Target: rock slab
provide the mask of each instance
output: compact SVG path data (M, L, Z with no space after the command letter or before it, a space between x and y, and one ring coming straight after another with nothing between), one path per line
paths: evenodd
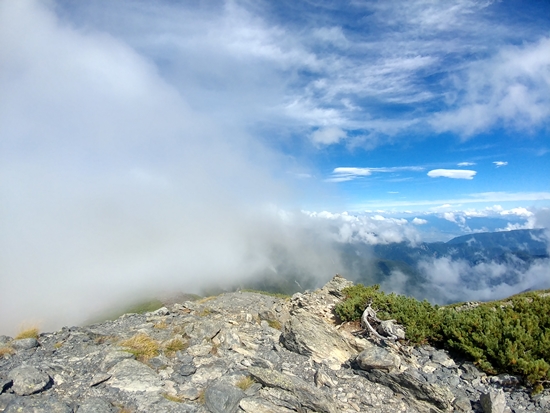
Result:
M34 367L30 366L20 366L10 371L8 378L13 381L12 389L15 394L22 396L27 396L42 391L51 383L51 379L49 375Z

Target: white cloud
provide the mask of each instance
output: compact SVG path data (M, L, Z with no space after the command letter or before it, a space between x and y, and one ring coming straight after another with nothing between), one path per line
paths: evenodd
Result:
M457 222L456 219L455 214L452 212L446 212L442 215L445 220L455 223Z
M437 131L455 131L466 137L485 131L494 126L502 124L507 127L524 130L545 125L550 115L550 38L545 37L534 43L524 43L518 46L503 47L498 54L489 60L471 63L466 75L463 79L457 80L457 86L466 92L456 100L453 109L436 115L432 123Z
M534 214L530 211L523 207L516 207L518 208L513 208L509 210L503 210L499 213L504 216L507 215L515 215L521 217L532 217Z
M440 304L463 301L486 301L500 299L531 289L546 289L550 287L550 259L539 260L527 268L493 262L483 263L472 265L463 260L453 260L448 257L419 262L419 270L428 277L428 283L422 287L431 295L431 300Z
M427 176L434 178L439 177L443 177L455 179L464 179L471 180L478 172L471 170L463 170L441 169L436 169L428 172Z
M326 180L329 182L339 182L352 180L361 177L369 176L375 173L393 173L407 171L421 171L425 168L422 167L410 166L405 166L401 167L384 167L372 168L350 167L338 167L333 170L331 177Z
M317 130L311 134L311 138L312 142L318 145L327 145L336 144L347 137L347 133L338 127L328 127Z
M508 162L504 161L494 161L493 163L497 168L508 165Z
M326 211L320 212L313 212L303 211L303 213L318 223L330 223L332 229L328 231L336 242L341 243L363 243L372 245L406 241L414 244L420 242L420 236L416 229L406 219L400 218L385 217L379 214L369 216L364 214L353 215L346 212L342 213L331 213Z
M428 223L428 221L427 220L416 217L410 222L415 225L424 225Z
M456 165L462 167L467 166L472 166L477 164L474 162L461 162Z

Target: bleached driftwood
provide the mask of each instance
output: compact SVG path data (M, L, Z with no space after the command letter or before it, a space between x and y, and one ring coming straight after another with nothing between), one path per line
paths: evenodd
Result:
M372 302L370 302L364 311L361 318L361 323L362 327L369 330L371 334L372 334L377 338L383 340L388 340L395 341L399 338L395 335L390 333L388 337L385 337L379 334L376 330L371 324L371 320L379 324L383 321L378 318L375 310L371 306ZM388 320L394 322L397 320Z

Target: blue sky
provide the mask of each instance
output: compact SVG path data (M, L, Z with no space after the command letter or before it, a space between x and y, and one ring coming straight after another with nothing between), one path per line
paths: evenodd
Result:
M467 232L549 227L550 177L550 4L546 1L294 1L108 1L21 0L0 2L0 240L2 281L17 280L4 289L4 315L56 299L52 310L59 318L67 305L75 310L74 320L93 309L81 291L96 297L100 291L106 304L125 292L172 283L183 289L197 288L197 278L181 274L200 274L201 282L221 282L279 265L272 252L282 247L302 271L327 277L340 269L330 242L379 242L444 240ZM18 301L30 283L36 287L25 303Z
M105 33L128 46L155 69L160 77L195 110L213 118L223 126L246 134L288 160L283 171L328 194L319 198L310 193L299 201L305 208L326 210L421 209L447 204L461 208L500 205L517 208L549 205L549 117L550 5L546 2L492 1L408 2L395 1L307 2L206 2L191 6L183 2L96 2L86 5L57 2L53 8L61 22L80 32ZM338 168L357 168L358 174L338 175ZM432 178L429 171L441 169L449 171Z

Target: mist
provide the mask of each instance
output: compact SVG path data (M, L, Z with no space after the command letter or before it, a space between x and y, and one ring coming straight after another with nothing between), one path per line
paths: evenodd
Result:
M290 182L283 171L287 162L281 155L251 138L244 130L218 121L190 107L184 95L160 78L155 66L120 41L104 33L78 31L61 22L44 3L25 1L0 3L0 132L1 150L0 181L2 198L0 225L1 275L0 332L11 335L23 324L36 324L47 330L84 321L94 312L147 293L170 289L196 292L206 285L227 285L278 265L272 262L274 246L283 246L305 272L327 276L338 269L338 257L322 246L322 238L314 243L297 229L289 231L278 207L293 208L300 187Z

